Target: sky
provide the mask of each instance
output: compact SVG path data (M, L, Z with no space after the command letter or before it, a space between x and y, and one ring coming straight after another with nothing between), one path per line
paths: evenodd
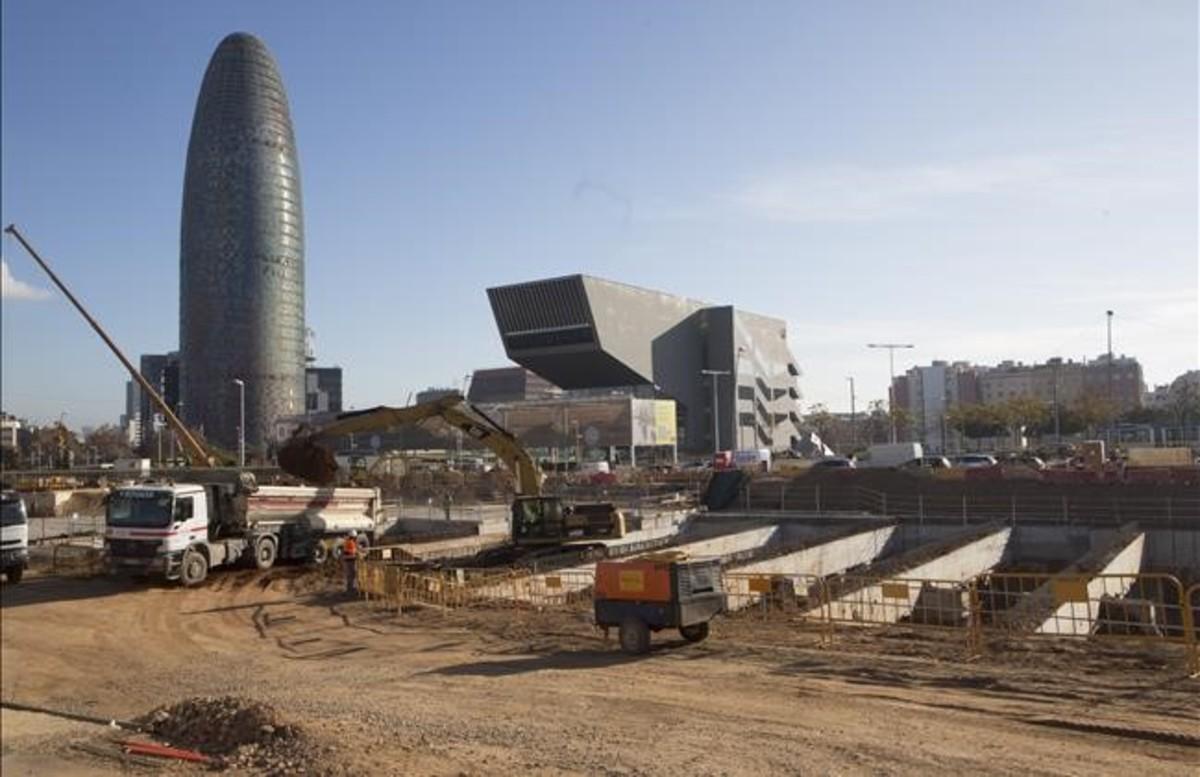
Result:
M319 363L343 366L347 407L402 403L410 392L432 385L460 385L465 372L507 363L486 299L487 286L580 272L784 318L805 404L849 410L848 377L854 377L859 405L886 396L888 357L865 346L883 340L917 345L897 358L897 371L936 359L988 362L1095 357L1105 351L1105 309L1114 310L1114 351L1139 357L1150 385L1198 367L1197 3L1181 2L536 2L74 2L2 0L0 221L15 222L131 355L174 350L178 340L179 219L188 132L204 68L220 38L240 29L263 37L281 66L297 135L306 219L306 308ZM4 238L0 392L4 410L38 422L65 416L72 426L114 422L123 410L124 370L16 244Z

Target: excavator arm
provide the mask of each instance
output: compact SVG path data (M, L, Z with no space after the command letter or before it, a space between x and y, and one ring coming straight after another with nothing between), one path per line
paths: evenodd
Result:
M332 483L337 474L337 462L327 444L335 437L404 425L418 424L431 418L439 418L491 449L514 475L518 496L536 496L540 495L543 476L532 457L512 434L458 394L453 394L436 400L405 407L381 406L366 410L341 413L333 421L317 428L301 428L279 449L278 460L283 471L309 482L324 484Z

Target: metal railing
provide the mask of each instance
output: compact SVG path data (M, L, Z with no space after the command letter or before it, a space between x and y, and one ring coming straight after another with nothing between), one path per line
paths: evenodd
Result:
M806 574L763 574L725 571L723 578L727 613L782 614L796 623L822 624L832 634L837 626L889 626L929 627L963 632L963 640L974 649L984 646L989 637L1085 637L1091 639L1138 639L1196 646L1200 585L1185 589L1176 576L1155 573L1111 574L986 573L962 580L843 574L831 577ZM592 569L539 572L505 569L462 569L412 572L401 566L367 561L359 564L360 587L366 595L403 604L424 603L449 607L510 602L542 608L589 598L595 578Z

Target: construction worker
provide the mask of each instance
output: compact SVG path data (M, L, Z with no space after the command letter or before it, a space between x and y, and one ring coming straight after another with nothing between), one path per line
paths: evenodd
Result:
M358 551L357 532L352 530L345 538L342 548L342 557L345 571L347 594L357 595L356 566Z

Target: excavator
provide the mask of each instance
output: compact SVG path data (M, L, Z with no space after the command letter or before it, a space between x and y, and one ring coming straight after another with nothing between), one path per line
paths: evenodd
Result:
M289 474L310 483L325 485L334 483L338 475L338 465L329 444L339 436L440 419L490 449L514 476L516 494L511 509L511 529L513 544L519 548L599 545L602 540L621 538L626 534L626 521L620 510L610 503L567 505L561 498L542 494L544 476L533 458L513 434L459 394L452 394L435 400L404 407L381 406L366 410L341 413L328 423L316 428L300 427L279 450L277 456L280 467Z

